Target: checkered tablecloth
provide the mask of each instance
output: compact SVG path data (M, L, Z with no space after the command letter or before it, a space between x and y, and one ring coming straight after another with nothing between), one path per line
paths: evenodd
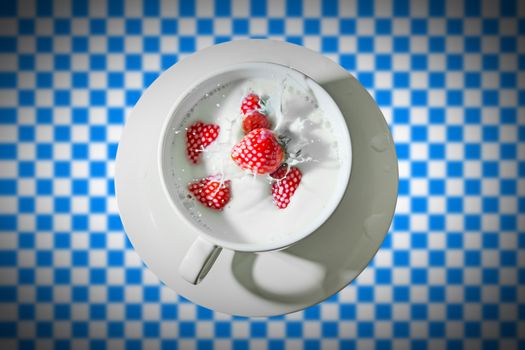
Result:
M0 1L0 349L46 349L237 349L506 349L525 348L525 173L525 1L506 1L377 0L341 1L257 0L122 1L4 1ZM327 55L354 74L376 99L390 125L397 148L400 170L400 195L393 227L374 261L356 281L326 302L295 314L267 319L245 319L219 314L194 305L165 287L143 264L127 240L117 212L113 180L116 149L126 116L144 90L160 73L190 53L216 43L248 37L266 37L297 43Z

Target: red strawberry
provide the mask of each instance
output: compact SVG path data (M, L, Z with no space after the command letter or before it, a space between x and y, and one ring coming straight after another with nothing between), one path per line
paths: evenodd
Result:
M222 182L220 176L210 176L191 183L188 186L189 192L193 194L198 201L210 208L218 210L222 210L229 201L231 196L231 181L229 180Z
M280 209L284 209L289 205L291 197L293 196L299 185L302 177L302 174L298 168L293 166L289 168L285 163L279 169L269 176L277 180L272 184L272 195L274 202Z
M187 142L186 144L187 150L188 159L196 165L198 161L203 148L204 148L211 144L218 136L220 128L218 125L210 124L205 124L199 121L190 126L187 130L186 135Z
M243 115L247 115L252 111L260 110L261 108L261 102L262 102L260 98L257 94L251 93L250 93L242 100L241 105L241 111Z
M271 127L271 123L267 116L257 111L253 111L248 115L244 118L242 125L243 129L245 133L249 133L251 131L256 129L263 128L270 129Z
M237 165L243 169L248 170L256 174L266 174L275 171L284 160L284 151L271 130L260 128L262 129L256 129L247 134L238 144L233 147L231 157Z

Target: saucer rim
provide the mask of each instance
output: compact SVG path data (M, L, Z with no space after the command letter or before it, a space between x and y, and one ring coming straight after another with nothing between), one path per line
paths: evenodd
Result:
M146 204L149 195L154 196L156 189L149 181L152 177L151 149L141 149L134 145L136 153L131 157L129 148L134 144L130 141L130 133L140 131L146 133L154 133L159 131L159 126L144 117L148 105L152 107L154 90L167 83L174 71L192 65L188 62L192 56L196 65L227 55L230 63L233 50L237 62L249 62L254 55L263 56L271 63L286 62L290 63L294 57L302 57L304 61L299 65L312 70L312 74L303 72L323 86L323 81L334 81L339 80L351 83L362 93L369 95L353 76L336 63L316 52L297 45L278 41L257 39L229 42L204 49L186 58L170 68L155 81L144 93L128 118L117 154L115 184L118 208L129 239L148 267L169 287L195 303L219 312L243 316L271 316L285 314L301 310L331 297L352 282L368 265L379 249L386 235L395 211L397 198L398 176L397 159L392 142L388 144L389 159L394 161L388 181L392 182L393 186L390 193L385 194L384 200L387 211L380 231L384 232L372 243L374 247L368 250L370 254L359 263L360 267L330 292L303 303L289 303L268 301L241 288L233 283L217 283L224 279L232 281L231 276L208 277L201 285L191 286L176 275L176 268L182 257L172 253L169 248L182 250L193 242L191 229L183 228L175 231L178 235L176 241L169 230L158 230L158 236L177 243L172 248L147 246L148 239L146 235L149 231L165 227L162 217L150 210ZM385 119L375 103L378 131L385 132L391 138ZM136 173L126 174L123 167L138 164L138 157L144 163L144 171L139 166ZM224 266L233 258L233 252L222 252L217 264ZM233 294L235 301L226 302L219 294L227 295ZM356 148L352 137L352 149L354 155ZM210 295L212 288L221 288L225 290L214 290L214 294ZM161 108L162 102L153 107Z

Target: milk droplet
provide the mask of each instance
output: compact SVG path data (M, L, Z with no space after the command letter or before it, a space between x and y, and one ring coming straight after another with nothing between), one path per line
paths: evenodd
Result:
M374 136L371 141L370 144L373 149L378 152L383 152L387 149L389 144L388 135L384 134L381 134Z
M366 219L364 223L364 229L367 236L375 241L383 241L385 231L388 227L388 219L386 215L382 214L373 214Z
M190 209L191 209L192 203L191 203L188 201L182 201L183 204L185 208Z

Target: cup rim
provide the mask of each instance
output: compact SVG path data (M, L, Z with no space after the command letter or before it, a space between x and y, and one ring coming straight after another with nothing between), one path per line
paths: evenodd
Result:
M168 199L169 204L173 211L185 222L199 232L198 236L202 236L214 245L236 251L245 252L259 252L272 251L284 249L298 242L307 237L314 232L327 221L337 208L347 190L350 178L352 165L352 150L350 134L348 128L345 118L340 109L331 96L317 81L303 73L291 67L281 64L269 62L253 61L240 64L227 65L220 69L214 71L198 80L187 88L182 94L177 97L169 111L167 116L162 124L157 153L157 162L161 183L162 190L164 194ZM323 212L324 215L317 217L317 219L306 226L306 229L299 230L289 238L274 242L256 243L245 243L229 242L216 237L209 234L198 225L181 212L180 208L175 204L169 189L166 177L164 157L164 151L167 140L169 126L175 115L176 110L184 99L198 86L215 76L232 71L249 68L254 66L262 67L266 66L275 69L286 70L289 74L305 76L316 85L329 97L337 108L339 114L334 118L338 119L341 118L340 122L345 126L342 131L343 142L348 150L348 159L343 180L339 182L332 200Z

